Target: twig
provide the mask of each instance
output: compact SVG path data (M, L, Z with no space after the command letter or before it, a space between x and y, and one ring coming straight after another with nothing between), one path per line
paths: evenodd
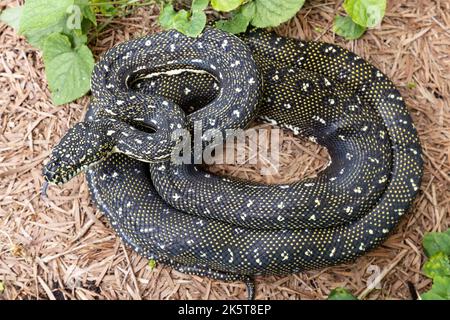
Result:
M390 265L386 268L374 279L372 283L370 283L367 287L358 297L358 299L362 300L363 299L375 288L390 271L396 266L407 253L408 251L405 249L398 255Z

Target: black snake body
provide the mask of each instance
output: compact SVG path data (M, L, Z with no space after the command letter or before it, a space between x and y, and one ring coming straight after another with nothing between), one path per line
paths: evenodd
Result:
M173 30L126 42L108 51L95 68L92 83L93 99L86 120L72 129L56 148L44 172L49 182L60 182L68 179L89 163L101 161L87 170L87 178L93 198L122 239L141 255L167 263L181 271L228 280L235 280L258 274L285 274L332 265L354 259L382 242L397 224L417 193L422 173L421 149L416 131L399 92L381 72L351 52L332 44L300 41L261 31L250 32L239 38L214 29L207 29L198 39L188 38ZM191 129L196 119L206 128L242 128L255 116L287 128L326 147L331 157L331 164L316 178L285 185L261 185L215 176L192 165L161 161L174 144L167 142L169 130L177 127ZM86 156L86 149L99 151ZM150 134L147 126L157 131Z

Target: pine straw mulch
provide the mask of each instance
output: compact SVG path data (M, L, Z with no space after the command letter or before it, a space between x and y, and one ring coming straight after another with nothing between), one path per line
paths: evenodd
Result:
M9 27L0 25L0 115L0 279L5 287L0 299L225 299L245 298L245 286L240 283L227 283L200 277L185 275L159 264L152 272L146 261L124 246L114 234L101 213L92 206L84 177L78 177L61 188L51 187L47 202L39 198L39 191L43 180L41 174L42 161L67 129L82 118L88 103L88 97L58 108L52 104L45 79L41 55ZM361 40L345 41L330 32L333 18L341 1L308 1L297 17L277 29L280 34L305 39L318 39L339 44L359 54L384 71L401 90L420 134L425 156L425 173L420 192L410 213L382 246L360 258L354 263L282 277L258 277L256 299L324 299L333 287L344 286L356 294L371 299L410 299L412 290L423 292L431 283L421 273L424 256L420 245L424 232L446 230L450 224L450 71L450 4L447 0L391 1L381 28L367 32ZM325 154L285 132L282 137L282 177L273 177L271 181L290 180L313 174L324 165ZM114 44L158 30L156 7L137 10L130 18L116 20L90 45L98 55ZM228 167L227 172L252 179L259 177L258 170L257 166ZM377 268L382 274L378 279L379 289L367 290L367 282ZM0 1L1 8L21 1ZM214 169L224 172L224 167Z

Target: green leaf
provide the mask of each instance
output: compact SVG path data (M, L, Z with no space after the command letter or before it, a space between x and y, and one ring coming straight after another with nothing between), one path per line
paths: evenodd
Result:
M177 13L171 4L165 4L160 14L158 20L162 28L167 30L168 29L173 29L174 27L174 19Z
M81 30L83 34L88 34L88 33L92 27L93 25L93 23L89 20L87 19L83 19L82 22L82 26Z
M357 300L347 289L338 287L338 288L333 289L330 293L328 297L328 300Z
M88 39L86 34L85 34L80 30L74 30L68 34L64 34L68 36L71 41L72 46L73 48L77 48L81 46L82 45L86 44Z
M427 276L431 278L435 278L437 276L450 276L450 263L449 258L445 253L441 252L440 252L429 258L429 260L424 264L423 269L423 271Z
M353 22L353 20L348 16L344 17L340 16L336 16L334 21L333 30L335 33L343 37L348 40L352 40L360 38L362 36L366 29L366 27L363 27Z
M192 37L196 37L201 34L206 24L207 19L205 13L202 11L197 11L192 13L191 17L186 20L182 19L175 19L175 28L179 31L188 36Z
M227 12L231 11L239 7L244 1L245 0L211 0L211 5L213 8L214 9L218 11Z
M93 23L91 24L97 25L96 17L91 5L90 0L74 0L74 4L80 7L83 17L91 22Z
M385 14L386 0L345 0L343 5L345 10L350 16L355 23L361 26L372 28L380 24Z
M250 2L240 8L239 11L243 15L248 18L251 19L255 16L256 9L256 5L252 2Z
M4 284L1 280L0 283L0 294L2 294L3 293L5 289Z
M81 30L81 23L83 18L82 14L81 9L79 6L75 5L71 5L66 9L67 17L66 23L64 29L73 30Z
M93 7L96 12L100 12L101 14L105 16L110 17L114 16L118 14L118 11L116 7L112 4L107 1L103 0L90 0L94 6L95 7Z
M286 0L282 1L264 0L255 0L251 2L255 7L255 14L251 22L252 25L256 27L262 28L274 26L277 26L293 17L300 9L303 5L305 0Z
M239 13L238 13L228 20L225 20L217 21L215 25L216 27L217 28L230 33L236 34L241 33L246 31L251 19L250 19Z
M183 9L183 10L178 11L173 18L173 21L172 21L174 28L178 30L180 28L186 27L186 26L189 22L190 16L191 16L190 12Z
M438 252L442 252L448 256L450 256L450 228L445 232L434 232L426 233L423 239L423 245L425 253L428 257L430 257L438 253Z
M433 284L431 289L427 292L421 295L422 300L450 300L450 277L444 277L438 276L433 279Z
M412 82L408 82L407 84L407 88L409 89L413 89L416 88L417 84L416 86L416 83Z
M73 49L68 37L58 33L54 33L46 38L43 47L43 54L47 79L54 103L58 105L72 101L82 96L90 90L90 79L94 64L94 59L90 50L86 45L81 45L79 48Z
M222 30L235 34L241 33L246 31L251 20L254 15L255 11L255 6L252 2L240 8L240 9L233 15L231 19L227 20L221 20L216 23L216 27Z
M23 11L23 6L19 6L17 7L8 8L2 11L0 15L0 21L8 25L17 30L19 29L21 16Z
M207 20L206 14L203 12L194 12L191 17L191 23L189 27L186 31L185 34L191 37L196 37L201 34L205 27Z
M193 0L192 3L191 8L191 12L202 11L207 8L209 1L210 0Z
M172 5L168 4L164 6L162 11L159 17L159 21L161 25L164 29L175 29L184 34L191 37L195 37L199 35L203 30L206 24L207 19L205 13L201 10L196 10L191 13L185 10L181 10L177 12L174 10Z
M50 34L57 32L62 32L65 26L67 14L66 11L74 2L74 0L27 0L24 6L20 25L19 32L26 36L28 40L31 44L40 48L43 44L44 39Z

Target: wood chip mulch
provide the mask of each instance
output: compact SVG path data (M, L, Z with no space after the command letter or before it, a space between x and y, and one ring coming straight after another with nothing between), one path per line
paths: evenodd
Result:
M41 170L43 161L68 128L83 118L90 98L85 97L64 106L56 106L52 104L44 73L42 55L9 27L0 24L0 280L4 287L0 299L241 299L247 297L243 283L229 283L183 274L161 264L151 271L147 261L125 247L115 235L102 215L93 205L83 175L77 177L62 187L51 187L47 200L40 199L39 192L43 181ZM324 299L334 287L343 286L363 299L411 299L413 291L422 292L430 288L430 281L420 272L425 258L420 244L425 232L446 230L450 224L450 2L446 0L390 1L381 27L369 31L358 41L346 41L334 35L331 29L335 13L342 12L341 1L308 1L295 18L276 29L280 34L297 38L337 43L357 53L385 72L400 89L418 129L424 152L425 172L419 195L410 213L382 246L352 263L283 277L257 277L256 299ZM275 183L291 181L316 174L327 163L326 151L313 144L293 137L288 131L282 133L281 175L261 178L259 168L266 164L227 166L216 166L212 171L260 181ZM146 7L138 10L129 17L115 20L89 44L97 56L117 43L159 30L157 23L158 8ZM23 1L0 1L0 9L16 5ZM377 275L374 289L366 287Z

